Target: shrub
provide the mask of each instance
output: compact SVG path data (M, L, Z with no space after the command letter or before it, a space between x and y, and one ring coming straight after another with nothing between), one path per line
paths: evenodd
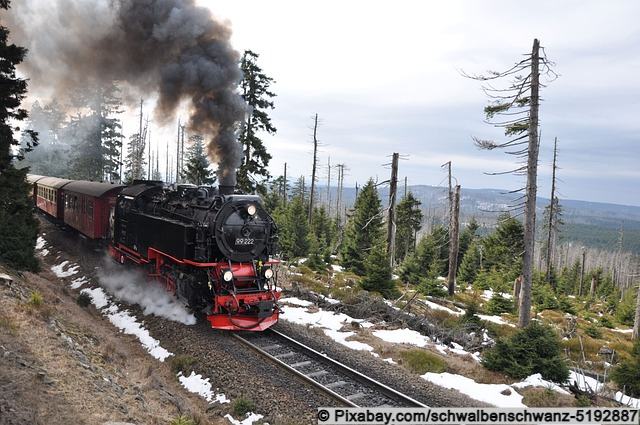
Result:
M499 315L503 313L509 313L513 311L514 307L513 301L505 297L500 293L494 293L490 299L485 303L484 308L485 312L490 315Z
M84 308L88 307L91 304L92 298L90 294L86 292L81 292L78 296L76 302L78 305Z
M195 357L187 355L178 355L169 359L169 363L173 372L177 374L180 372L187 374L193 370L193 366L196 362Z
M631 326L633 326L635 318L635 313L637 301L637 292L633 290L628 290L624 295L621 302L617 306L614 313L617 321L621 324Z
M610 375L612 380L620 387L624 387L627 394L633 397L640 397L640 340L636 340L631 351L631 359L621 361L618 365L613 368Z
M197 425L196 421L184 415L181 415L171 420L170 425Z
M517 379L521 379L536 373L540 373L544 379L554 382L561 383L566 382L569 376L569 371L566 359L561 354L560 340L557 333L549 326L533 322L525 328L519 330L508 338L498 339L494 347L486 352L482 359L482 365L490 370L504 373Z
M602 339L602 331L597 327L594 325L590 325L584 329L584 332L589 336L594 339Z
M591 407L592 405L590 400L587 396L583 395L579 395L581 396L578 396L575 403L575 407Z
M602 316L599 321L599 326L601 326L609 329L613 329L615 327L612 320L610 316Z
M407 368L416 373L422 375L428 372L441 373L447 371L447 366L445 361L436 355L420 349L412 349L399 353L399 354L405 364L406 364Z
M484 324L480 317L477 314L479 310L479 306L477 302L473 301L466 308L464 315L460 319L460 324L463 325L468 332L478 332L484 328Z
M537 285L533 287L532 294L534 303L538 308L540 310L553 310L560 309L560 303L555 294L553 288L549 285Z
M243 395L242 395L234 400L232 410L234 415L239 416L243 416L252 411L255 407L255 403Z
M448 296L448 292L443 288L443 282L435 278L421 278L418 289L421 293L427 296L444 297Z
M325 273L327 270L327 265L323 259L319 254L311 254L307 262L305 262L305 266L316 272L321 273Z
M566 313L575 315L576 311L574 303L567 297L563 295L562 296L558 296L558 308L562 311Z
M40 306L44 303L44 299L42 295L36 290L34 290L31 294L31 295L28 302L29 304L35 307L39 307Z

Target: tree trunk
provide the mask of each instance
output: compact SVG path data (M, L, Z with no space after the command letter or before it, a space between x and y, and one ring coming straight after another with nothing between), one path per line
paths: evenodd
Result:
M556 171L557 149L557 136L554 142L554 151L552 169L552 181L549 211L547 234L547 242L546 265L546 283L550 284L551 280L551 270L553 254L552 240L552 236L554 229L554 221L555 187Z
M389 204L388 221L388 233L387 237L388 243L388 250L391 268L393 267L395 262L395 248L396 220L395 214L396 210L397 182L397 178L399 154L397 153L393 153L392 162L392 170L390 182Z
M539 39L534 39L531 62L531 100L530 105L529 128L526 196L524 216L524 246L522 292L518 324L520 328L526 327L531 321L533 267L535 242L535 228L537 181L537 171L539 147L538 132L539 86Z
M522 282L522 278L523 277L519 276L515 279L514 284L513 292L514 302L517 312L520 308L521 290Z
M632 335L632 340L636 340L640 335L640 287L638 290L637 303L635 313L635 318Z
M312 172L310 194L309 209L308 214L308 218L309 224L312 224L313 211L315 190L315 186L317 163L317 155L318 143L317 136L318 118L318 114L315 114L313 134L313 146L314 144L313 153L313 159Z
M454 295L457 267L457 262L459 247L459 222L460 200L460 185L455 186L455 195L453 205L453 209L451 217L450 234L449 268L448 277L448 291L449 295Z
M598 284L598 277L597 275L593 275L592 278L590 290L590 296L592 299L595 298L597 290Z

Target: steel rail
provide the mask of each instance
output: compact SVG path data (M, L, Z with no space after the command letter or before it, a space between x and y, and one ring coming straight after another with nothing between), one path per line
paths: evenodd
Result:
M284 343L287 347L305 355L321 364L330 368L334 371L351 379L361 385L365 387L373 390L387 398L403 405L403 407L427 407L426 405L376 380L365 375L358 371L335 360L299 342L292 338L272 329L262 332L267 335L271 334L276 339ZM354 407L363 407L336 392L296 369L280 359L264 350L246 339L240 334L234 333L236 337L256 351L265 356L280 366L290 371L315 387L347 406ZM368 407L377 407L375 406L365 406Z
M311 385L320 390L332 398L349 407L359 407L354 403L323 385L291 366L254 344L237 333L232 333L233 336L261 355L265 357L276 364L280 367L287 370ZM262 332L269 332L266 330Z

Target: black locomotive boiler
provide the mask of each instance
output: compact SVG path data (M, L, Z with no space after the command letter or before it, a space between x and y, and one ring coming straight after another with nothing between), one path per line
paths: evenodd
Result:
M133 263L147 268L149 276L166 283L169 289L192 309L204 312L213 328L233 330L263 330L275 324L281 311L278 305L280 294L276 286L274 275L277 229L275 222L262 205L260 196L235 193L232 186L200 187L188 185L179 185L169 188L159 182L140 181L120 191L111 220L112 240L109 246L110 255L120 263Z

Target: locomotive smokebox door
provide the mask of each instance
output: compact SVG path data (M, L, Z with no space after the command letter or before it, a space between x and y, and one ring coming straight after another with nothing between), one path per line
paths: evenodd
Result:
M263 318L270 317L273 313L273 305L274 305L273 301L269 300L264 300L266 301L259 301L258 304L258 318Z

